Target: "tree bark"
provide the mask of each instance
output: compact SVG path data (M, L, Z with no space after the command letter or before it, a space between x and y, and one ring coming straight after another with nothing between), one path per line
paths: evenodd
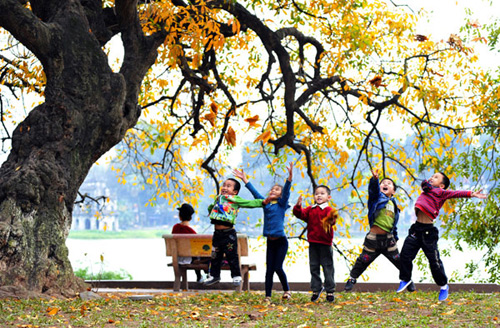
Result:
M65 243L71 226L73 205L78 191L93 163L122 139L126 131L135 125L141 112L137 104L137 95L144 76L156 58L156 49L162 40L153 37L145 38L132 10L137 1L116 1L116 5L123 13L120 22L122 37L127 42L125 60L121 73L115 73L110 69L107 58L96 35L110 35L106 31L92 32L89 21L89 9L83 7L80 1L59 1L58 6L44 7L45 1L39 1L32 7L43 13L42 17L37 17L17 1L0 0L0 25L5 28L34 53L43 65L47 80L44 103L33 109L28 116L14 131L12 141L12 150L0 169L0 287L14 286L31 292L71 296L84 289L84 282L74 276ZM92 18L103 11L97 5L99 12L94 12Z

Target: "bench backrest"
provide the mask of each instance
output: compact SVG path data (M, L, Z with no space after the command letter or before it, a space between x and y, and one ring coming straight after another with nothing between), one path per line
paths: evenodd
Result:
M165 241L166 247L166 255L174 257L210 257L212 248L212 235L208 234L165 234L162 236ZM239 256L248 256L248 237L243 234L238 234L238 252Z

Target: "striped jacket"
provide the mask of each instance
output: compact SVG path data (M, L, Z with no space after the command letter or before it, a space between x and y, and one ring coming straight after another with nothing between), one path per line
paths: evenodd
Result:
M432 186L427 180L424 180L421 185L423 191L417 199L415 206L416 213L419 210L423 212L433 220L438 216L441 208L446 200L452 198L468 198L472 197L472 191L447 190L437 187Z

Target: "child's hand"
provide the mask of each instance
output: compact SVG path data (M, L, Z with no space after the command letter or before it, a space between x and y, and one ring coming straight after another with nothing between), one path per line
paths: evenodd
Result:
M428 192L432 190L432 186L430 184L427 180L423 180L425 181L422 181L421 185L422 189L424 192Z
M376 168L372 170L372 176L377 179L379 178L378 169Z
M289 168L288 166L287 169L289 174L288 181L292 181L293 173L293 162L290 162L289 164Z
M476 192L472 192L471 197L474 197L482 199L486 199L488 195L486 194L482 194L482 188L480 191Z
M233 171L233 175L236 177L241 179L245 184L248 183L248 180L245 173L244 173L243 169L239 170L235 169Z
M299 197L297 201L296 205L302 206L302 195L299 195Z
M269 196L263 200L263 205L266 205L273 201L277 200L279 198L275 196Z

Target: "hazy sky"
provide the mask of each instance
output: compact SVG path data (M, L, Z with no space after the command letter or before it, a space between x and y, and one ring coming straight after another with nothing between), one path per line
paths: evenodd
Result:
M420 23L420 29L419 33L426 35L431 35L437 39L443 39L448 38L451 33L458 34L461 26L463 26L467 17L466 11L467 7L471 12L470 16L472 21L477 20L481 25L489 22L495 17L500 17L500 1L494 0L494 4L490 6L489 0L392 0L395 4L406 5L410 6L416 13L423 8L428 13L429 21L422 20Z

